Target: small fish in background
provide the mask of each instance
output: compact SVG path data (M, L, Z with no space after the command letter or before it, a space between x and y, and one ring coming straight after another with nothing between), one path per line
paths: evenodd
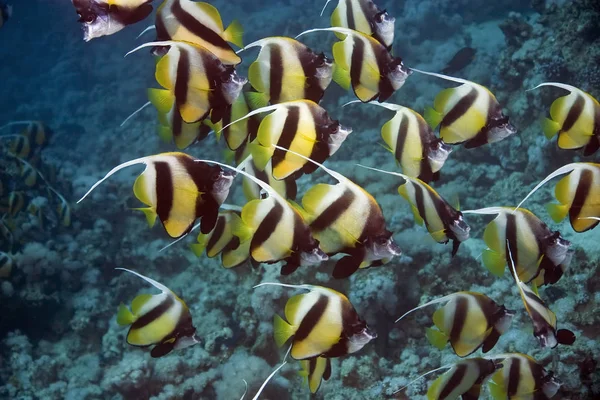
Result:
M551 179L566 174L557 184L554 192L559 204L551 203L546 206L550 215L555 222L560 222L568 215L572 228L579 233L593 229L600 224L600 163L570 163L556 170L545 178L519 203L518 208L532 195Z
M71 0L79 16L78 22L81 23L85 41L87 42L95 38L111 35L120 31L127 26L138 22L144 19L150 15L153 9L151 4L152 0Z
M392 48L394 37L395 18L390 16L386 10L382 10L371 0L338 0L338 4L331 16L331 25L334 27L340 27L355 30L371 36L385 46L389 52ZM321 12L322 16L331 0L327 1ZM343 35L336 34L340 40L344 39Z
M145 213L149 226L153 226L157 217L161 220L167 234L173 238L178 238L188 233L197 219L201 219L200 229L202 233L208 233L213 230L217 222L219 207L227 198L235 173L226 171L217 165L213 166L195 159L187 154L172 152L139 158L121 164L111 170L100 180L94 184L78 202L82 201L99 185L111 176L122 169L137 164L145 164L146 168L137 178L133 187L134 194L140 201L148 206L136 209Z
M509 258L511 268L526 310L533 324L533 334L538 340L542 348L555 348L558 344L567 345L572 345L576 339L575 333L567 329L557 329L557 317L540 298L537 292L537 287L534 286L535 292L519 279L516 269L510 245L507 242L507 247Z
M242 60L227 42L232 43L239 47L243 47L242 37L243 29L239 22L234 21L225 30L219 12L213 5L203 2L196 2L188 0L165 0L158 8L155 22L157 41L182 41L203 47L220 59L224 65L238 65ZM156 55L164 55L164 45L157 45L154 50Z
M549 140L558 134L558 147L562 149L583 149L584 156L590 156L600 149L600 103L593 97L589 94L573 86L561 83L551 82L541 83L530 91L544 86L557 87L569 91L569 95L558 98L552 104L550 110L550 118L543 119L543 127L545 135Z
M310 359L300 361L302 370L298 374L304 378L305 383L313 395L318 391L323 380L328 381L331 376L331 358L315 357Z
M255 47L261 47L258 57L249 67L248 78L253 88L258 92L247 93L254 98L253 104L262 107L269 103L274 104L289 101L305 99L318 103L332 80L333 74L333 62L322 53L316 54L309 48L297 40L286 37L268 37L252 43L243 48L240 52Z
M495 143L516 134L517 130L509 121L509 117L503 114L502 108L492 93L482 85L463 79L440 74L422 71L413 68L413 71L462 84L460 86L443 90L436 96L433 107L427 107L424 114L425 119L434 130L439 125L440 138L447 144L464 144L465 148L474 148L490 143Z
M2 4L4 3L0 2L0 28L2 28L7 21L12 17L13 10L12 6L7 4Z
M330 288L310 285L293 285L267 282L259 284L254 288L271 285L308 290L309 292L293 296L287 302L285 308L285 320L277 314L274 317L274 336L277 346L281 347L291 339L292 344L290 353L291 357L297 360L305 360L320 356L327 358L339 357L357 352L377 336L360 317L346 296Z
M481 348L483 353L490 351L496 344L501 335L507 331L511 324L515 312L506 309L503 305L499 305L489 297L481 293L463 291L444 296L418 306L408 311L395 321L396 323L412 312L434 304L447 303L433 314L434 327L427 328L426 335L432 345L442 350L449 342L455 353L460 357L466 357Z
M216 134L218 141L222 135L229 149L235 152L245 152L247 143L251 142L256 138L261 120L260 114L247 118L242 118L257 107L253 108L249 99L253 92L242 92L232 104L224 112L220 121L216 123L208 123ZM242 161L245 157L240 157L238 161ZM230 123L234 121L240 121L234 124Z
M9 193L7 205L7 212L8 216L14 218L20 211L24 209L25 205L25 196L23 192L19 191L13 191Z
M11 256L7 253L0 251L0 279L6 279L10 277L14 264L14 262Z
M486 226L483 236L484 241L488 247L483 251L482 258L485 267L494 275L500 277L504 274L505 266L510 264L507 248L507 242L511 249L519 279L526 283L534 283L537 287L556 283L562 276L570 264L572 257L571 243L563 238L559 231L553 231L542 221L530 211L522 208L502 207L491 207L478 210L467 210L462 212L466 214L497 215L497 217Z
M136 275L162 292L155 295L141 294L134 298L131 304L131 310L121 303L117 315L117 323L122 326L130 326L127 336L127 343L133 346L140 347L154 346L150 353L153 358L158 358L164 356L174 350L182 349L199 343L199 338L195 335L196 329L193 325L192 317L187 304L164 285L150 278L128 269L122 268L115 268Z
M419 179L426 183L439 180L441 170L453 148L435 136L432 130L422 116L413 110L396 104L372 102L371 103L395 112L395 116L381 127L381 136L387 146L383 146L393 155L405 174ZM343 105L345 106L352 103L360 103L359 99Z
M442 73L448 75L452 75L462 70L468 66L475 59L476 53L476 49L469 47L464 47L457 52L447 64L442 71Z
M494 356L494 357L502 360L503 368L495 372L487 384L491 395L494 400L519 399L524 399L547 400L552 398L556 395L562 384L555 376L552 371L547 371L543 366L530 356L518 353Z
M350 29L337 28L322 28L308 30L297 35L296 39L308 33L324 31L344 34L346 39L333 45L333 54L336 66L334 73L333 80L345 89L352 87L356 96L363 102L367 102L375 100L382 102L386 101L392 94L403 86L407 78L412 74L412 70L406 67L401 58L391 56L386 47L372 37Z

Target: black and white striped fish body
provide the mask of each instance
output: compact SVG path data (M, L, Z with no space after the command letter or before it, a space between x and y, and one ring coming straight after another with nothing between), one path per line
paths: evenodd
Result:
M227 42L235 44L242 48L242 37L243 31L241 25L235 21L225 30L220 15L214 6L204 2L196 2L188 0L166 0L158 7L155 24L158 42L172 40L192 43L203 47L220 59L225 65L238 65L242 60Z
M347 255L338 261L332 273L335 278L341 278L348 277L358 269L381 264L388 262L395 256L401 253L390 232L386 229L385 222L381 209L374 198L366 191L350 181L344 184L340 183L335 185L323 184L317 184L307 191L302 200L302 205L308 216L311 230L314 236L320 243L322 249L329 255L341 253Z
M307 99L318 103L332 80L333 68L333 63L322 54L316 54L305 45L294 39L283 37L270 37L251 44L245 48L257 46L261 47L257 60L249 66L249 81L256 90L262 93L266 100L272 104L303 99Z
M377 100L382 102L388 99L394 92L402 87L405 81L412 72L403 63L401 58L393 57L384 46L372 37L359 32L346 30L342 28L336 28L347 36L342 42L338 42L333 45L333 52L335 63L349 75L351 84L355 94L361 101L366 102Z
M441 139L436 138L433 132L421 115L410 109L403 107L396 112L393 118L384 124L381 130L381 135L388 148L394 155L398 163L402 168L403 173L411 177L415 177L425 182L436 181L440 171L452 150L450 146L446 145Z
M119 326L131 325L127 337L127 343L133 346L141 347L154 346L150 354L155 358L166 355L172 350L188 347L198 342L189 309L185 303L169 289L160 283L133 271L122 269L145 280L160 290L160 294L153 295L145 294L138 295L132 302L130 311L122 302L119 308L117 319Z
M377 336L359 316L353 306L344 295L334 290L322 287L313 287L309 293L296 295L289 299L285 308L286 321L277 315L274 319L274 333L276 344L280 347L292 337L291 357L298 360L305 360L320 356L327 358L338 357L359 351L368 343Z
M416 178L407 178L405 184L401 185L398 189L399 194L409 202L417 223L421 226L424 222L431 236L436 242L446 244L449 240L453 240L453 245L452 254L455 255L458 250L460 243L468 239L470 234L470 228L464 220L461 212L455 209L445 200L430 186L426 183Z
M299 373L304 379L312 394L317 392L323 380L326 381L331 377L331 359L322 357L315 357L310 359L300 361L302 369Z
M501 276L504 272L504 268L509 262L507 243L511 250L519 279L527 283L532 282L539 286L546 284L552 284L557 282L569 266L572 254L570 250L571 243L560 236L560 232L554 232L542 221L530 211L520 208L503 207L498 209L499 214L485 229L483 237L488 249L484 250L482 259L485 265L494 275Z
M456 399L460 396L464 400L474 400L479 399L482 384L497 370L502 368L502 364L496 361L490 360L483 358L472 358L470 359L462 360L453 365L449 370L435 380L428 389L427 396L428 400L452 400Z
M247 156L246 147L247 143L253 141L256 137L261 120L260 115L254 115L231 125L229 124L247 115L252 109L250 102L248 100L249 92L242 92L234 102L221 113L222 115L220 122L213 124L213 130L217 133L217 137L223 136L229 149L233 151L241 151L238 156L239 162L243 161L242 152Z
M495 372L492 377L488 382L488 388L494 400L503 400L507 399L524 400L548 400L554 397L562 385L560 381L555 377L553 372L547 370L533 358L527 355L518 353L514 353L502 359L503 368Z
M465 148L472 148L502 140L516 133L516 129L509 123L509 119L502 112L502 108L492 93L483 86L469 81L457 87L443 90L436 97L433 109L427 109L425 114L428 122L433 128L440 126L440 138L449 144L459 144L464 143Z
M262 171L255 167L253 163L248 163L245 169L245 171L271 186L272 188L284 198L290 200L295 200L297 193L297 186L296 181L292 176L282 180L278 180L273 177L272 161L270 160ZM244 176L243 181L243 190L247 200L260 199L264 196L261 189L256 183L245 177Z
M331 18L331 25L355 30L371 36L383 45L387 50L391 50L393 44L394 32L395 18L390 16L385 10L381 10L372 0L339 0L337 6L333 12ZM343 36L339 38L343 41Z
M427 336L434 345L441 349L449 342L456 354L460 357L465 357L473 353L481 347L484 354L493 348L501 335L507 330L511 323L514 312L508 310L483 294L474 292L458 292L450 297L448 302L434 313L433 320L436 329L430 327L427 332Z

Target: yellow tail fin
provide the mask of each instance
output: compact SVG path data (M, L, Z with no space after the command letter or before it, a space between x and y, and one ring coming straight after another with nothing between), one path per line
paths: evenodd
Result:
M434 328L427 328L426 331L426 336L430 343L437 348L441 350L445 347L448 341L448 337L445 334Z
M556 122L548 118L544 118L542 121L543 130L545 135L547 139L551 139L558 133L560 129L560 125Z
M151 229L154 225L156 221L157 215L155 211L151 208L149 207L147 208L135 208L132 210L142 211L144 214L146 218L148 224Z
M236 20L231 23L223 33L223 37L226 41L230 42L239 47L243 47L243 35L244 31L242 26L239 21Z
M271 158L273 154L273 149L271 148L262 146L259 144L252 142L248 146L252 155L254 163L257 169L263 171Z
M274 317L274 335L275 341L278 347L282 347L289 339L293 334L294 336L295 331L291 325L284 320L277 314Z
M333 73L332 77L333 81L337 83L341 87L346 90L349 90L351 83L350 73L342 68L336 63L334 63L333 68Z
M117 323L121 326L131 325L135 320L135 318L131 311L122 303L119 306L117 317Z
M550 203L546 205L546 207L547 211L555 222L559 222L561 221L567 216L569 209L568 205L558 204L554 203Z
M425 120L432 129L434 129L440 124L443 119L443 115L431 107L426 107L424 112L424 116L423 116Z
M505 258L501 254L494 251L488 248L483 251L482 258L485 267L494 275L498 277L503 277L504 273L506 262Z

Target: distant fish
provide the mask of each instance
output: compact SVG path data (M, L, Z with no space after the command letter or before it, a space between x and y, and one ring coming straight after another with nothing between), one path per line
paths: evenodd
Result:
M11 5L4 4L0 3L0 28L2 28L8 19L12 16L12 12L13 10Z
M309 359L300 361L302 369L299 373L304 379L312 394L317 392L323 380L327 381L331 376L331 358L316 357Z
M427 72L414 69L414 71L462 84L460 86L443 90L436 96L433 107L426 108L424 116L431 127L435 128L439 125L440 136L447 144L459 144L464 143L465 148L473 148L500 141L517 133L516 129L509 121L509 117L503 114L502 107L492 93L482 85L463 79L440 74Z
M131 310L121 303L118 310L117 323L122 326L131 325L127 337L127 343L133 346L142 347L154 346L151 352L153 358L161 357L169 353L173 350L182 349L193 345L199 342L189 309L185 302L164 285L152 279L130 270L122 268L116 268L134 274L157 288L162 293L154 295L141 294L134 298L131 304Z
M338 0L338 5L334 10L331 17L331 26L346 28L361 32L372 37L381 43L390 51L393 46L395 18L388 14L386 10L382 10L371 0ZM327 0L320 15L322 15L331 0ZM344 35L335 34L342 40Z
M450 75L454 74L462 70L470 64L474 60L477 51L473 48L469 47L465 47L460 49L447 64L442 71L443 74Z
M144 19L149 16L153 9L151 4L152 0L71 0L79 16L79 21L82 25L82 29L84 34L84 41L88 41L103 36L111 35L118 32L128 25L136 23Z
M155 22L157 37L157 41L182 41L204 47L222 61L226 65L238 65L242 60L227 42L231 42L237 46L243 47L242 38L244 28L236 21L232 22L225 30L218 10L210 4L203 2L196 2L188 0L165 0L158 8Z
M8 254L4 252L0 251L0 279L5 279L10 277L11 273L14 263L12 257Z
M593 97L589 94L575 87L561 83L547 82L539 85L531 90L544 86L558 87L570 91L569 95L558 98L552 103L550 111L550 118L546 118L543 123L545 135L549 140L558 134L558 146L562 149L584 149L583 156L590 156L600 149L600 103Z

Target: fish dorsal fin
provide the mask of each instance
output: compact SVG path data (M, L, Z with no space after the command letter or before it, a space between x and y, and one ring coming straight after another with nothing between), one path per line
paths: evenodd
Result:
M327 0L324 6L321 11L320 16L322 17L325 11L325 10L330 2L331 2L331 0Z
M524 202L540 188L546 183L552 179L560 175L568 173L580 167L579 163L571 163L559 168L550 174L534 187L521 202L517 205L516 209L520 207Z
M282 39L282 37L274 36L270 37L268 37L260 39L249 44L244 47L237 52L238 54L248 49L256 47L260 47L262 48L276 41ZM285 39L292 39L286 37Z
M278 149L295 155L299 157L316 165L322 169L327 173L337 180L340 184L354 184L350 180L341 174L328 168L314 160L310 158L296 152L274 144L272 146Z
M250 111L249 113L242 117L222 127L220 131L218 133L222 132L223 130L232 125L236 123L249 118L255 115L262 113L273 111L285 106L293 102L286 102L288 103L277 104L263 107Z
M127 117L120 125L120 127L122 127L131 119L140 112L147 107L152 104L149 100L148 102L147 102L143 105Z
M449 369L453 366L451 365L447 365L431 370L419 376L411 381L406 385L392 393L392 395L397 394L417 381L431 374L441 370L445 370Z
M451 81L458 83L472 85L477 85L477 84L471 81L464 79L450 76L442 74L429 72L416 69L411 67L411 71L412 70L419 73L432 76Z
M164 285L158 282L151 278L145 276L132 270L127 269L119 267L118 266L117 270L122 270L128 272L137 276L149 283L159 290L165 294L172 294L171 290L169 289Z
M252 287L254 289L265 286L278 286L288 288L296 289L311 290L315 290L317 287L313 285L305 284L296 285L290 284L285 284L277 282L263 282Z
M151 47L159 46L162 47L167 46L171 47L172 46L176 47L181 46L183 42L168 40L166 41L162 41L150 42L144 43L140 45L132 50L126 53L124 57L126 57L133 53L138 51L144 48Z
M274 370L267 378L263 383L252 400L258 400L259 397L262 392L268 383L278 371L282 369L287 363L288 362L284 360L281 365ZM244 395L242 399L239 400L243 400Z
M405 111L403 110L408 110L412 111L407 107L393 103L385 102L372 101L372 102L365 103L367 104L371 104L377 106L396 112ZM366 104L359 100L352 100L342 105L342 107L345 107L351 104L360 103L361 103Z
M510 212L510 208L504 207L489 207L480 209L472 210L467 210L461 212L464 214L468 214L489 215L496 215ZM515 208L514 212L518 208Z
M585 92L578 88L570 85L556 82L544 82L532 88L527 90L528 91L532 91L545 86L549 86L561 88L570 92L575 92L583 95L587 94Z
M457 292L430 301L426 303L420 305L406 312L395 321L395 324L409 314L420 309L427 307L431 305L437 304L450 301L453 298L460 294L462 292Z
M216 32L219 34L224 30L224 28L221 17L218 10L212 5L208 3L204 2L195 2L194 4L198 9L201 13L205 14L208 18L212 20L218 28L220 32Z
M147 27L141 32L140 33L136 38L137 39L138 39L146 33L152 30L156 30L156 26L155 25L151 25Z

